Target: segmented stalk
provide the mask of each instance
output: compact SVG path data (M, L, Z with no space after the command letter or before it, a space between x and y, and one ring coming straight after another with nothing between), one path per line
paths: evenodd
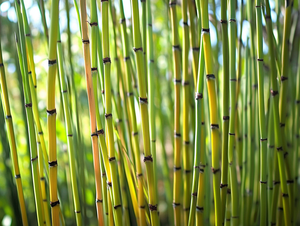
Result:
M133 88L132 86L131 69L129 48L128 37L126 27L123 5L123 1L121 0L119 2L120 5L121 23L122 40L123 46L123 53L125 65L126 95L128 100L129 108L129 116L132 135L133 151L135 160L136 168L136 174L138 182L138 200L139 212L138 219L140 225L146 225L145 208L145 204L146 204L144 195L142 187L143 187L143 176L140 157L139 139L136 118L136 114L134 106Z
M209 28L208 7L208 0L204 0L200 2L201 4L202 29L204 51L205 63L207 84L207 88L209 99L210 124L211 132L211 139L212 161L213 187L214 200L215 218L215 225L218 226L222 225L221 206L221 201L219 188L220 182L220 175L219 152L219 129L218 118L217 111L218 113L217 104L216 84L215 77L213 67L213 59L210 38Z
M138 5L138 0L132 0L131 3L132 12L133 30L133 42L134 46L133 49L135 53L135 57L137 70L138 81L139 99L141 116L142 130L143 134L144 154L144 160L146 167L147 176L148 184L149 208L150 211L151 223L153 226L158 225L157 196L156 198L155 189L153 165L153 159L150 147L149 121L148 108L148 101L146 89L144 59L143 50L140 31L140 27Z
M12 117L11 113L7 87L6 78L4 67L4 65L2 56L2 52L1 41L0 43L0 74L1 90L1 94L3 106L6 122L9 141L10 149L12 164L13 171L15 179L18 197L21 214L22 218L22 222L24 226L28 226L28 222L25 203L21 178L18 160L18 158L16 142L14 130Z

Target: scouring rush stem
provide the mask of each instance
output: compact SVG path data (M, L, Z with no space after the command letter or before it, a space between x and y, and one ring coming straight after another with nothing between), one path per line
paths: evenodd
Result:
M149 116L150 134L150 137L151 145L150 145L153 162L154 185L154 191L156 199L157 200L156 204L158 207L158 201L157 178L157 169L156 146L156 129L155 122L156 114L154 102L155 96L155 85L154 87L155 76L154 69L155 63L154 59L153 42L152 17L151 6L151 1L148 0L146 4L147 12L147 38L146 36L147 44L147 59L148 65L147 69L148 85ZM159 219L157 223L159 224Z
M70 111L69 105L70 101L69 100L68 91L66 83L65 71L63 63L63 53L60 35L60 32L58 32L57 49L58 61L59 73L59 77L62 94L64 111L65 120L68 145L68 151L70 170L70 176L72 189L73 199L75 210L75 214L77 225L82 225L82 218L80 205L76 174L75 157L75 152L73 136L74 132L73 133L73 128ZM58 28L59 30L59 25Z
M139 98L141 118L143 136L144 152L144 160L146 167L148 186L149 206L151 222L152 225L155 226L159 224L158 219L157 203L157 199L154 186L154 172L153 159L150 147L149 121L148 108L148 101L146 88L145 75L144 59L142 43L140 31L140 26L138 6L138 0L132 0L131 3L132 12L133 30L133 42L134 46L133 48L135 55L136 64L137 70Z
M37 91L36 92L37 86L36 75L35 68L32 43L30 30L27 18L25 6L23 1L24 0L20 1L21 5L22 15L23 25L25 36L26 42L25 40L26 47L27 57L29 65L28 66L30 73L29 83L32 100L32 105L33 113L35 124L37 128L37 132L39 136L40 143L42 150L42 155L46 166L48 162L48 156L45 143L44 134L41 126L39 112L38 108ZM48 167L47 169L46 167L47 174L48 176L49 172Z
M190 110L189 101L189 94L190 84L188 72L189 60L188 61L189 47L189 41L188 34L189 30L187 12L187 0L183 0L181 4L182 17L183 23L183 42L182 47L183 45L182 62L182 75L183 81L182 79L183 101L182 109L183 127L183 144L182 148L183 156L183 185L184 189L183 196L183 213L184 218L183 220L185 226L188 222L188 218L190 209L190 204L191 196L190 192L191 190L192 168L190 152L189 127Z
M173 200L174 218L174 222L175 226L181 225L181 184L182 180L181 165L181 145L180 116L180 101L181 67L180 50L178 30L177 17L176 6L177 4L175 0L171 0L169 4L170 8L170 15L172 31L172 38L173 60L174 86L175 99L174 102L174 169L173 192Z
M263 52L262 21L262 4L261 0L256 0L256 18L257 40L257 75L258 79L259 111L259 119L260 145L260 225L267 225L267 136L265 120L264 91L264 84L263 61Z
M219 152L219 131L217 102L216 85L215 76L213 71L213 60L211 44L210 39L209 20L208 15L208 0L204 0L200 2L201 4L202 29L205 63L207 84L207 89L208 93L210 118L211 140L212 162L213 186L214 201L215 219L215 226L222 226L221 206L220 189L219 191L220 181L220 175Z
M100 204L103 200L99 198L101 193L100 169L99 158L98 140L97 138L98 136L96 124L96 116L95 101L94 97L91 71L90 48L87 28L86 1L84 0L80 0L80 11L81 25L81 29L83 48L83 52L85 68L85 74L87 86L87 92L89 109L90 119L91 135L93 155L93 161L95 174L96 194L96 205L97 213L98 225L100 225L101 219L101 205Z
M226 199L227 195L228 179L228 142L229 120L229 51L228 32L227 9L227 0L221 0L221 16L222 38L223 70L222 79L223 103L222 112L223 116L222 135L222 147L221 180L220 188L221 198L221 208L222 222L224 223L225 219Z
M140 157L140 152L138 131L137 127L136 114L134 106L134 100L132 83L131 72L130 56L128 38L125 20L123 5L123 0L119 0L120 8L120 12L121 20L120 18L121 26L122 39L123 47L123 53L125 65L125 74L126 94L129 106L129 120L131 124L130 126L131 128L132 144L135 161L136 171L136 175L138 182L138 203L139 211L138 218L140 226L146 225L145 207L146 203L142 187L143 187L143 175Z
M190 37L190 44L192 52L192 62L193 80L194 86L192 90L197 89L197 80L199 61L199 54L200 50L198 36L200 37L200 31L199 29L197 34L197 28L198 24L196 22L195 24L196 12L196 5L195 0L188 0L188 7L189 19L190 27L189 31Z
M280 127L281 125L279 113L279 101L277 79L277 75L275 59L274 54L274 44L272 34L272 22L270 19L270 9L269 0L266 3L266 18L268 38L269 48L270 53L271 71L271 87L270 91L271 93L271 97L273 100L273 107L272 111L274 116L275 138L275 145L277 150L278 166L279 167L280 183L282 195L282 199L284 211L285 224L288 225L291 223L290 209L290 205L288 195L288 187L286 181L286 163L284 160L284 151L282 138L282 134L283 130ZM275 218L273 211L270 219L274 220ZM272 205L274 205L276 200L276 196L273 199ZM276 193L274 187L274 195ZM276 168L274 165L274 170ZM275 173L276 175L276 170ZM274 186L275 188L275 183Z
M236 160L237 154L234 149L235 136L236 130L235 124L236 108L236 75L236 32L236 0L231 0L230 3L230 13L229 18L230 16L229 23L230 31L229 54L229 62L230 68L229 66L230 82L230 114L229 127L228 150L228 160L229 170L231 181L230 190L231 188L231 225L237 226L239 222L239 205L238 200L239 194L237 181L236 164Z
M281 62L280 81L279 104L279 109L280 125L282 141L282 147L284 151L284 159L286 168L287 178L287 182L289 201L291 205L293 198L293 188L294 178L292 177L292 173L290 165L288 159L287 154L289 153L287 144L286 139L285 128L287 109L288 108L287 103L288 83L288 78L290 63L289 51L290 47L289 43L291 30L291 17L294 0L286 0L285 3L285 14L284 19L283 36L282 43ZM284 204L284 198L283 201Z
M200 49L200 56L198 64L198 69L199 67L197 78L197 88L195 94L196 110L195 108L196 114L195 140L194 155L194 165L191 195L190 211L189 216L188 225L191 226L195 225L195 216L200 215L204 216L203 215L203 204L204 194L203 190L204 186L203 184L204 180L203 181L204 175L204 167L203 160L205 163L205 140L204 131L202 123L203 115L203 101L204 69L204 58L203 43L201 40ZM201 216L199 216L198 220L199 224L203 219L201 221ZM198 193L198 189L199 190L201 194ZM201 38L202 41L202 35ZM201 186L201 188L198 187Z
M119 226L123 225L122 218L122 206L120 194L120 189L118 177L117 172L117 163L115 155L114 140L114 135L112 121L112 101L111 88L112 90L111 83L111 62L109 50L109 0L105 1L101 0L102 14L102 49L103 53L104 75L104 82L105 104L105 126L107 133L108 158L109 162L109 166L111 174L111 184L109 184L112 190L112 203L114 215L115 225Z
M17 191L22 220L23 225L26 226L28 225L28 220L27 216L25 203L21 178L18 160L18 158L16 142L14 130L12 117L8 95L8 92L6 78L4 67L4 65L2 55L2 51L1 42L0 44L0 74L1 90L1 94L4 112L6 118L7 132L9 140L11 158L12 162L14 176L16 184Z
M30 146L30 153L32 174L35 203L37 220L39 226L43 225L44 219L42 200L41 189L39 181L39 176L38 161L37 148L36 135L34 126L32 106L31 96L29 84L30 76L31 76L28 70L27 64L25 39L24 35L22 19L21 17L20 6L18 2L15 2L15 7L17 15L18 21L18 29L20 37L20 42L16 42L17 46L17 50L19 58L21 72L24 91L25 105L27 120L27 127L29 136Z

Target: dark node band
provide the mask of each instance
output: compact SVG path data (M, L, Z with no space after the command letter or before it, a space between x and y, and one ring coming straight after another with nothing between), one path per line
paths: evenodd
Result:
M221 170L219 169L215 169L212 167L211 169L213 174L215 174Z
M57 40L57 43L61 43L61 40Z
M111 182L107 182L107 185L110 187L112 187L112 183Z
M176 133L176 131L174 131L174 137L177 138L181 137L181 134L180 133Z
M95 132L91 134L91 137L96 136L98 136L97 132Z
M192 51L200 51L200 47L194 47L193 46Z
M47 199L44 199L41 201L46 202L47 202Z
M27 103L29 104L25 104L26 109L28 107L32 107L32 103Z
M231 194L231 189L227 189L227 194Z
M15 179L17 179L21 178L20 174L16 174L18 175L15 175Z
M180 165L179 167L174 167L174 171L182 170L181 169Z
M283 150L282 147L278 147L277 149L276 147L277 151L282 151Z
M257 5L254 7L259 8L261 7L261 5Z
M230 117L228 116L223 116L223 120L225 121L230 119Z
M150 23L147 24L149 25L147 26L152 27L152 24Z
M82 43L85 44L89 44L89 39L86 40L82 39Z
M145 209L145 205L141 206L138 207L141 209Z
M183 20L183 25L186 26L188 26L188 23L184 21Z
M269 148L274 148L274 145L269 145Z
M174 79L174 83L176 84L180 84L181 83L181 79Z
M187 208L183 208L183 211L189 211L190 209L190 207L185 207Z
M105 177L106 175L106 173L102 173L102 177Z
M190 84L189 81L184 81L183 79L182 84L184 86L186 86Z
M202 28L202 32L205 33L209 33L210 31L209 27L208 29Z
M178 45L174 45L172 46L173 50L180 50L180 46Z
M219 129L219 125L217 124L211 124L211 129Z
M52 60L48 60L48 65L51 66L55 64L56 64L57 60L56 62L56 59Z
M0 63L0 67L3 67L4 66L3 63Z
M201 125L205 125L205 122L201 122Z
M152 162L153 162L153 160L152 155L148 156L145 156L143 160L145 162L149 161Z
M265 181L260 181L261 184L267 184L267 182Z
M151 140L151 142L155 143L156 142L155 138L154 140Z
M149 205L149 210L152 211L157 211L157 207L154 205L149 204L148 207Z
M261 142L266 141L267 141L267 138L261 138L260 141L263 141Z
M33 162L38 159L38 154L35 158L31 158L31 162Z
M197 192L195 192L191 194L192 196L197 197Z
M54 110L47 110L47 114L50 115L56 114L56 109L52 109Z
M190 143L190 141L183 141L184 146L185 145L189 145Z
M152 59L149 60L150 63L154 63L154 60Z
M230 218L237 219L240 217L238 216L233 216Z
M102 129L101 129L97 131L98 136L99 135L103 135L104 134L104 130Z
M141 51L143 52L143 48L141 47L137 48L133 47L134 52Z
M139 102L142 104L148 104L147 96L146 98L139 97Z
M199 167L199 172L202 173L204 173L204 169L200 168Z
M287 180L287 184L293 184L294 182L294 180Z
M105 57L107 58L103 58L103 62L104 64L109 63L111 63L111 61L110 57Z
M282 193L282 197L288 197L288 194L286 193Z
M197 93L196 91L195 96L195 98L196 100L201 99L203 98L203 94L201 93Z
M238 80L236 78L232 78L232 79L229 80L235 82Z
M206 77L208 79L215 79L215 75L213 74L207 74Z
M66 136L70 137L73 137L73 134L69 134Z
M227 24L227 20L222 20L221 18L220 22L226 24Z
M247 138L247 134L245 134L244 137Z
M123 19L120 19L120 24L121 24L127 20L125 18L121 18Z
M103 90L100 92L103 94L106 92Z
M60 204L59 200L58 200L54 202L50 202L50 206L52 207L56 207L55 206Z
M258 58L257 61L263 62L263 59Z
M128 97L133 96L133 92L127 92L127 95Z
M108 2L108 0L101 0L101 2Z
M272 96L276 96L278 93L279 92L271 89L270 91Z
M172 2L173 1L169 2L169 6L172 7L172 6L176 6L177 2L176 4L176 1Z
M97 67L92 67L91 70L93 72L97 72Z
M10 115L6 115L6 119L11 119L13 117Z
M107 118L107 119L112 117L112 113L108 113L110 114L105 114L105 118Z
M258 86L258 84L253 84L252 86L253 88L257 88Z
M229 135L234 136L235 136L235 133L229 133Z
M184 170L185 175L186 174L191 173L191 170Z
M300 104L300 100L296 100L295 102L296 104Z
M123 58L125 62L128 60L130 60L130 56L125 57Z
M202 207L196 206L196 210L200 212L203 212L204 211L204 207Z
M285 123L280 123L281 128L282 127L285 127Z
M75 210L75 213L81 213L80 209L79 211L77 211Z
M228 187L228 184L222 184L221 182L220 187L221 188Z
M94 26L98 26L98 23L96 22L91 22L93 23L89 23L91 27Z
M141 173L136 176L138 178L143 176L143 174Z
M49 162L48 161L49 167L53 167L57 166L57 160Z
M110 157L109 160L109 162L111 162L117 159L114 157Z
M282 76L281 75L280 80L283 81L288 80L288 77Z
M120 207L122 207L122 205L120 204L115 206L114 205L114 209L116 209Z
M31 70L30 72L29 70L28 74L32 74Z
M40 177L41 182L42 181L45 181L45 177Z
M279 211L283 211L283 207L279 207L277 208Z
M277 224L275 223L271 223L271 226L275 226Z
M173 206L174 208L180 206L180 203L177 203L173 202Z
M138 132L132 132L133 137L134 136L138 135Z
M275 185L280 184L280 181L273 181L273 185Z
M230 19L229 22L236 22L236 20L234 19Z

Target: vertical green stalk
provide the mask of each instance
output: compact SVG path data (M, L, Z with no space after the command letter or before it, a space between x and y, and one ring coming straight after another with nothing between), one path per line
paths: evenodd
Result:
M238 198L239 194L237 182L236 163L236 158L237 154L234 152L235 130L235 125L236 119L235 121L236 111L236 75L236 17L235 19L236 11L235 13L236 5L236 0L232 0L230 3L230 21L229 19L230 25L230 31L229 54L230 54L229 61L230 69L229 67L230 81L230 116L229 127L228 150L228 158L229 170L231 181L230 190L231 188L231 224L237 226L239 221L239 209Z
M205 63L207 84L207 88L209 100L210 123L211 133L211 140L212 162L213 186L214 201L215 217L215 225L218 226L222 225L221 206L220 189L219 191L220 181L220 174L219 151L219 131L217 101L216 84L213 66L213 54L211 46L210 37L208 10L208 0L202 0L201 3L202 30L204 51Z
M170 1L169 5L170 7L170 13L172 32L172 38L173 60L174 86L175 86L174 90L175 94L174 107L174 169L173 192L173 198L174 218L174 222L176 226L181 225L181 206L180 208L181 202L181 184L182 180L181 167L181 144L180 121L180 93L181 73L180 50L178 31L178 27L176 7L176 1Z
M143 137L144 151L144 160L146 167L147 176L148 184L149 208L150 212L151 222L153 226L158 225L157 196L156 198L155 189L153 165L153 159L150 147L149 121L148 108L148 101L146 88L145 75L144 59L143 50L140 31L140 26L138 6L138 0L132 0L131 3L132 10L133 32L133 40L135 56L137 69L138 80L139 98L141 117Z
M226 16L227 10L227 0L221 0L221 16L222 36L222 40L223 68L222 83L223 103L222 112L223 116L222 135L222 150L221 179L221 183L220 187L222 207L221 214L222 212L222 221L224 224L225 216L225 209L227 193L228 181L228 157L227 159L228 153L228 141L229 119L229 62L229 48L228 35L227 14Z
M112 190L112 199L113 197L112 204L114 209L114 213L115 217L114 217L116 225L118 226L122 225L122 208L121 199L119 191L120 191L119 182L117 178L117 164L115 156L114 143L114 136L112 122L112 103L111 98L112 100L111 91L111 63L109 49L109 17L108 13L109 5L109 1L101 1L102 11L102 47L103 53L104 75L104 81L105 103L105 124L108 132L107 136L108 152L109 162L109 166L111 173L111 184L109 184Z
M183 78L182 82L183 96L183 116L182 114L183 122L183 169L184 169L183 180L184 191L183 192L183 206L184 222L185 226L188 222L188 219L190 207L190 202L191 196L190 192L191 190L192 168L190 152L189 130L189 126L190 110L189 101L190 83L188 73L188 68L189 60L188 62L189 44L188 33L189 29L188 25L187 8L187 0L183 0L181 4L182 15L183 21L183 41L182 68Z
M278 95L277 74L275 62L274 51L274 47L272 31L272 22L270 19L270 11L269 0L266 5L266 17L268 37L269 49L270 53L271 71L271 88L270 90L273 101L273 109L272 109L274 116L275 138L275 144L277 151L278 162L280 178L280 181L284 210L285 225L289 225L291 221L290 213L290 209L288 197L288 190L286 180L286 165L284 161L283 144L282 139L283 139L282 135L282 131L280 122L279 109L279 99ZM272 205L275 205L276 197L274 197L273 200ZM274 214L272 211L271 219L274 220ZM275 175L276 173L276 167L274 166ZM276 196L275 188L274 189L274 193ZM275 182L278 180L274 179Z
M150 136L151 146L150 146L153 159L154 181L154 191L156 199L157 200L156 205L158 205L158 201L157 178L157 171L156 148L156 132L155 119L156 115L154 103L154 92L155 94L154 78L155 74L154 73L154 63L153 38L152 23L151 2L148 0L147 3L147 39L146 37L147 43L147 52L146 50L147 55L148 67L147 66L148 88L149 106ZM159 219L157 223L159 224Z
M7 87L6 78L3 61L2 55L2 51L1 42L0 45L0 74L1 90L1 94L4 112L6 119L7 130L11 152L11 156L13 171L15 175L14 176L16 181L16 185L18 197L20 208L22 218L22 222L24 226L28 226L28 222L25 203L23 189L20 173L17 153L17 149L15 136L10 106Z
M265 119L264 93L264 85L263 62L263 48L262 43L263 45L262 28L262 8L261 10L262 5L261 0L256 0L256 16L257 38L257 69L258 83L259 105L259 119L260 127L259 125L260 135L260 193L260 225L267 225L267 137Z
M143 176L140 157L139 139L136 118L136 114L134 106L134 100L132 82L130 57L128 37L126 27L124 12L123 5L123 0L119 0L120 4L121 24L122 39L124 52L123 50L125 66L126 93L129 106L129 119L130 123L132 140L133 146L133 151L135 159L136 170L136 174L138 182L138 199L139 213L138 218L140 226L146 225L145 206L146 201L145 200L143 189L142 190L143 184Z
M25 39L24 35L22 18L21 17L20 6L18 2L15 2L15 7L17 15L18 21L18 29L20 37L20 44L17 40L17 48L20 64L22 74L22 78L25 95L25 106L27 118L27 123L30 141L30 149L31 165L33 182L33 186L35 199L36 213L39 226L43 224L44 220L44 215L43 211L42 200L41 189L39 181L39 175L38 162L37 147L36 136L33 119L32 101L29 84L29 80L31 79L31 75L28 70L27 64L26 53Z
M197 87L195 97L196 107L195 111L196 111L195 139L194 162L193 179L192 184L190 209L188 225L191 226L195 224L195 216L199 215L201 211L203 214L203 203L204 196L203 187L204 189L203 180L205 164L204 166L203 161L205 162L205 150L204 146L205 144L204 135L204 131L202 123L203 113L203 93L204 77L203 79L204 73L204 58L203 43L201 40L200 49L200 55L198 68L197 83ZM202 221L199 216L198 218L198 222ZM198 189L200 193L196 193Z
M63 99L63 104L65 117L66 129L68 144L68 149L70 169L70 173L72 189L74 205L75 209L75 213L77 225L82 225L81 209L80 207L78 189L77 184L75 160L74 146L73 133L74 135L73 129L72 122L70 114L69 103L70 103L68 93L67 86L65 80L66 80L65 75L63 61L63 55L61 41L60 36L60 32L58 32L57 49L58 56L59 76L62 93Z

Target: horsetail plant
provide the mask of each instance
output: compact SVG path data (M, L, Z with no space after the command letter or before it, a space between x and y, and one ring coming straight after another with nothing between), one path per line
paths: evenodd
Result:
M8 91L5 72L4 68L1 43L0 44L0 66L1 98L6 119L7 130L11 152L11 156L15 180L16 180L16 184L17 190L20 209L22 218L22 222L24 226L28 226L28 220L26 210L24 195L19 166L17 149L16 142L11 111L10 106L9 98L8 95Z
M135 57L137 70L138 83L139 97L140 109L142 128L143 135L144 153L144 160L146 167L146 169L148 184L149 207L151 220L151 225L155 226L159 224L158 219L157 202L156 191L155 193L156 188L154 188L154 174L153 157L151 152L150 143L149 125L148 102L145 78L145 70L143 50L140 29L139 17L138 4L137 0L132 0L131 3L132 14L133 28L133 42L134 46L133 49L135 53Z

